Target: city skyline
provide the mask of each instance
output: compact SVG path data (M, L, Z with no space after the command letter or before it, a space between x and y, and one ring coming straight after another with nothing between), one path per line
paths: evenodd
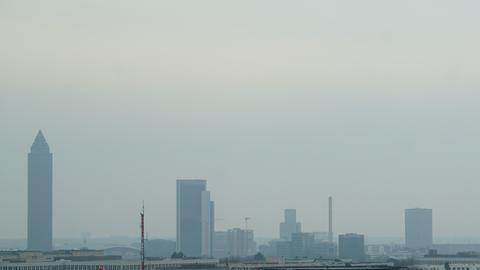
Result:
M251 218L245 216L245 230L235 228L224 231L215 230L215 207L205 179L176 179L176 232L175 251L183 256L197 258L210 258L214 256L243 257L253 256L257 250L253 230L248 230L248 222ZM333 209L332 204L333 198L328 196L328 214L329 228L328 232L302 232L301 222L297 222L296 209L284 209L284 222L280 222L280 236L266 245L261 245L259 251L271 256L280 256L288 258L315 257L335 258L338 250L338 257L359 262L365 261L366 257L365 248L365 235L356 233L338 234L338 243L331 241L333 229L332 225ZM52 174L52 154L49 146L41 130L39 130L32 144L28 159L28 229L27 250L42 251L49 251L56 248L52 243ZM416 208L405 209L405 248L410 252L418 250L429 250L434 247L441 247L433 244L433 226L432 209ZM144 234L144 207L142 201L141 220L141 243L143 252Z
M143 200L148 207L146 225L150 237L174 237L176 232L175 179L206 178L215 204L216 227L221 230L243 226L245 216L257 237L277 238L283 209L294 208L305 232L328 231L327 196L335 198L334 233L358 232L368 237L404 238L404 209L419 207L434 209L434 238L479 239L480 216L471 207L478 204L478 154L480 87L479 71L480 17L474 12L480 8L479 1L405 1L390 3L379 0L351 1L240 1L233 3L205 0L187 5L178 1L92 1L70 2L56 1L0 1L0 70L0 182L0 216L2 220L0 238L26 238L28 207L26 155L34 135L42 129L55 156L53 196L53 238L81 238L82 232L90 232L92 236L138 235L138 204Z
M206 190L206 179L177 179L176 203L177 219L176 237L177 241L177 252L191 253L195 256L211 256L214 252L213 240L216 232L223 232L215 230L214 203L211 199L210 192ZM28 155L29 208L28 225L27 249L48 251L52 249L52 188L52 154L41 129L39 130L31 147L31 151ZM405 247L410 248L427 248L432 246L433 231L432 226L432 209L412 208L405 210ZM297 222L296 209L284 209L284 221L280 223L278 240L291 240L291 235L295 233L302 233L301 222ZM330 243L330 235L332 216L332 196L328 197L329 232L325 232ZM183 243L181 235L185 233L189 234L188 241ZM196 226L199 230L198 240L192 235ZM39 212L46 213L47 220L38 218ZM184 247L193 245L196 240L199 246L193 249ZM248 221L249 217L245 217L245 226L248 226ZM195 222L192 218L195 214L199 216ZM199 207L196 211L193 207ZM40 220L45 223L43 226Z
M194 193L198 193L198 206L201 210L198 214L200 215L198 221L200 225L199 229L201 230L198 255L195 252L195 256L209 256L214 253L213 246L214 233L222 231L214 228L215 219L214 212L214 202L210 200L210 192L206 190L206 180L200 179L177 179L177 221L176 238L179 239L182 231L180 222L181 218L182 192L183 186L187 187L193 184L193 190L187 191L190 198ZM405 237L403 238L407 248L425 248L431 246L433 237L432 222L432 209L416 208L405 209L404 228ZM52 208L52 154L49 146L44 137L42 130L38 130L37 134L31 147L31 151L28 156L29 185L35 180L42 179L50 193L49 197L43 199L49 201L50 208ZM284 209L284 221L280 223L279 231L280 237L270 239L279 239L290 240L288 235L292 233L301 233L301 222L297 222L296 209ZM27 249L52 250L52 214L50 209L49 215L50 219L47 227L50 232L46 235L47 243L39 244L34 241L30 243L30 239L38 238L37 236L27 237ZM429 232L430 236L425 236L431 240L425 240L430 243L426 245L412 244L409 243L426 241L418 239L422 238L425 231ZM332 211L331 205L332 197L328 196L329 213L329 230ZM42 161L38 159L48 153L49 161ZM425 210L429 216L428 221L423 218ZM177 244L177 252L182 251L181 244ZM425 227L426 222L431 224L429 229ZM48 166L40 170L39 165ZM209 234L204 234L205 228L208 230ZM190 227L186 232L192 231L193 227ZM206 211L208 212L205 216L201 213ZM28 191L30 195L31 188L29 187ZM193 205L190 201L187 205ZM30 235L30 228L27 234ZM35 227L29 225L28 228ZM415 228L420 225L420 229ZM338 233L339 237L343 233ZM28 207L34 207L34 204ZM346 233L347 236L352 233ZM172 237L166 237L167 240Z

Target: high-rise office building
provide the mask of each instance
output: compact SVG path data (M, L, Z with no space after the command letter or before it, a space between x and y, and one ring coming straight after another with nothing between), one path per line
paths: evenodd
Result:
M293 233L300 233L301 231L301 223L297 222L296 219L296 210L294 209L285 209L284 212L284 222L280 223L280 238L286 240L291 240L291 237Z
M206 189L206 180L192 179L178 179L177 184L177 252L183 252L186 256L193 257L211 257L213 253L214 212L214 205L210 198L210 193Z
M348 233L350 234L345 234L339 235L339 257L343 259L350 259L354 261L359 262L363 261L365 258L364 235L358 234Z
M413 249L426 248L430 248L432 245L433 232L432 227L432 209L415 208L413 209L405 209L405 239L406 247Z
M31 147L28 157L28 216L27 249L32 250L47 251L52 249L52 154L46 141L41 131L39 131Z

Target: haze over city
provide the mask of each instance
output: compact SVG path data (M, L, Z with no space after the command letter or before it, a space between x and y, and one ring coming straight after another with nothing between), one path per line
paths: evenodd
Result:
M433 237L465 242L480 238L478 206L480 137L479 114L480 22L478 1L235 1L14 1L0 0L0 180L0 239L27 238L27 155L37 133L41 128L53 154L53 238L79 237L83 231L97 236L138 236L138 213L144 200L147 216L145 227L151 237L176 238L176 180L185 178L206 179L215 208L216 229L244 227L244 217L251 217L249 225L258 237L277 238L284 209L294 208L305 231L326 231L328 227L327 197L334 196L334 233L358 232L373 237L404 238L404 209L420 207L433 209Z

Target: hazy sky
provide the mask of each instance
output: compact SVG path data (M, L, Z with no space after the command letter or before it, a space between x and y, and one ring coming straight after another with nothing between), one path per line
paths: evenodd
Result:
M403 209L413 207L434 208L434 236L479 236L480 174L480 75L480 2L455 0L349 1L250 0L232 1L34 1L0 0L0 238L17 238L26 236L27 190L27 154L38 129L42 129L54 155L54 237L80 237L80 232L91 232L92 236L138 235L140 201L145 200L147 230L150 237L173 237L175 233L175 178L205 178L216 205L217 229L243 226L243 218L248 216L257 236L277 237L283 208L295 208L305 231L325 231L327 227L327 196L334 196L334 232L357 232L372 236L403 236Z

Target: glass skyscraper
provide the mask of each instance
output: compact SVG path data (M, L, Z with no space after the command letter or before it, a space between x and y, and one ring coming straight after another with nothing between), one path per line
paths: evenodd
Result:
M415 208L411 209L405 209L405 239L407 248L416 249L422 248L429 249L432 245L433 232L432 227L432 209Z
M192 257L211 257L213 254L214 216L214 204L210 198L210 193L206 189L206 180L194 179L178 179L177 184L177 252L182 252L185 256Z

